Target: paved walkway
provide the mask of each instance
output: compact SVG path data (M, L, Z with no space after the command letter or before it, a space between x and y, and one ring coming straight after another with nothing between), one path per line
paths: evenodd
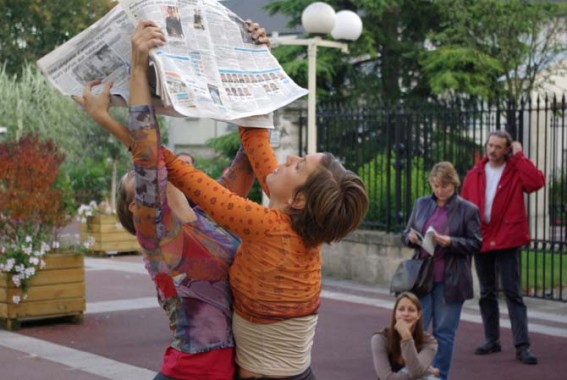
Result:
M139 256L121 256L113 258L86 258L87 310L83 324L78 325L59 323L29 323L17 332L0 331L0 379L29 380L55 379L62 380L125 379L152 379L161 364L161 357L171 338L163 313L157 305L154 288L144 269ZM385 289L326 279L324 283L321 311L313 353L313 367L319 380L343 380L374 379L369 342L371 333L388 323L394 298ZM457 337L451 378L462 380L506 378L512 380L534 379L557 380L566 378L567 362L564 352L567 341L567 304L559 302L527 299L533 350L541 358L538 366L527 366L515 361L505 306L503 307L502 336L503 352L485 357L473 356L474 347L482 341L482 329L476 301L472 300L466 303Z

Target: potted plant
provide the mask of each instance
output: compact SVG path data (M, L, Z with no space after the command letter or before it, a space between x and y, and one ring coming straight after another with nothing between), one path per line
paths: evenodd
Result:
M74 207L71 193L67 190L58 176L60 166L65 157L51 140L40 141L36 135L28 134L18 140L0 144L0 319L7 328L17 328L23 320L69 316L81 321L85 306L84 263L82 254L86 246L73 244L62 245L54 239L54 230L68 223Z
M119 221L112 207L108 201L103 201L97 204L94 200L87 205L80 205L78 212L81 223L81 239L85 241L92 241L88 252L97 255L101 254L108 255L126 252L137 252L139 249L139 244L136 237L125 230Z

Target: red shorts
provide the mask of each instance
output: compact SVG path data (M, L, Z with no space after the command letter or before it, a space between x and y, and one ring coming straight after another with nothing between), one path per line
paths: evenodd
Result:
M196 354L190 354L181 352L171 347L168 347L163 358L163 364L160 372L167 376L179 379L210 380L233 380L235 372L234 352L234 348L216 349L208 352Z

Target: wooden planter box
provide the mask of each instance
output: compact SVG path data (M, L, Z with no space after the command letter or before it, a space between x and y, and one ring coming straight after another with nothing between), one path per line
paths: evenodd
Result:
M46 267L42 269L31 279L26 299L17 304L13 303L12 299L14 295L22 296L22 290L14 286L9 275L4 273L0 274L0 320L6 328L11 330L19 328L22 321L62 317L72 317L74 322L81 322L86 305L85 290L84 256L80 254L68 253L52 253L45 256Z
M122 226L115 215L98 215L87 218L87 223L81 224L81 238L84 242L91 235L95 240L94 244L89 250L90 253L97 254L116 254L122 252L138 252L139 246L136 237L127 232Z

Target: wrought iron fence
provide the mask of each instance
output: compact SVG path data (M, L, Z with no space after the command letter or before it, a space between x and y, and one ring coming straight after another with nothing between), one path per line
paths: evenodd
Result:
M318 150L331 152L340 159L347 168L359 174L366 184L372 204L361 228L397 232L403 231L415 198L431 192L427 179L429 171L437 161L451 161L462 178L478 159L482 157L487 136L492 130L507 129L516 140L521 141L525 153L546 176L546 188L525 197L533 243L522 252L522 274L524 291L530 296L567 301L567 129L566 102L564 97L558 98L538 97L525 102L518 108L513 103L493 105L474 100L419 104L410 106L401 104L390 108L375 106L355 106L343 104L319 104L317 115ZM300 116L300 136L305 136L305 118ZM300 154L305 152L306 140L300 138Z

